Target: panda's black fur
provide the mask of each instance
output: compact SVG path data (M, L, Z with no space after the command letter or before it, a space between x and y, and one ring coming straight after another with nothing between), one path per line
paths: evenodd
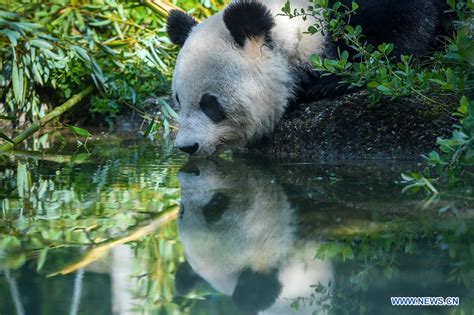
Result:
M264 4L254 1L241 1L239 2L231 3L227 9L225 10L223 19L226 26L229 30L237 44L243 48L246 39L263 35L267 43L271 43L270 31L275 25L274 20L271 13Z
M177 10L172 10L169 15L167 21L167 29L172 31L168 33L171 41L176 44L181 46L183 45L191 30L197 23L195 19L189 15L181 11Z

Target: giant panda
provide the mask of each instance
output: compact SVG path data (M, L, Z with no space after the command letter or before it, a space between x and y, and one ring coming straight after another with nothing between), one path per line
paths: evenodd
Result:
M202 156L208 156L219 152L224 148L245 145L270 133L287 108L289 103L296 98L307 101L338 92L335 84L311 69L309 58L312 54L334 57L338 46L325 31L314 35L307 34L308 27L315 24L315 18L289 18L280 14L286 0L234 0L224 9L200 23L187 14L180 11L170 11L167 23L167 30L170 40L181 47L174 70L172 84L173 96L179 109L179 130L175 141L176 147L187 153ZM358 0L359 8L351 23L362 26L367 41L375 44L385 42L395 43L395 55L406 54L422 55L429 51L446 29L446 19L443 13L446 8L446 0ZM291 6L296 9L307 8L310 3L306 0L291 0ZM347 6L352 0L342 0Z
M176 273L176 288L179 295L187 295L199 281L205 281L220 293L231 297L236 306L245 314L276 315L293 314L297 315L324 314L331 305L330 297L334 280L333 266L330 260L321 260L313 258L322 240L321 235L314 233L309 237L303 230L306 223L299 217L298 210L289 199L279 181L262 167L244 161L202 160L192 161L179 172L178 177L181 188L181 205L178 217L178 235L183 247L186 259L179 267ZM298 311L292 309L291 304L298 297L308 298L312 296L319 304L301 306ZM316 293L313 285L320 285L327 289L324 293Z

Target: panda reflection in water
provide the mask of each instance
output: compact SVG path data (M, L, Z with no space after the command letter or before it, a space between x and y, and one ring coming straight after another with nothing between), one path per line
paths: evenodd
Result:
M246 314L311 314L315 311L319 314L325 314L326 308L330 306L330 292L334 276L331 261L313 259L319 245L319 236L309 237L304 230L304 222L299 219L297 210L291 205L281 185L277 183L273 176L258 167L234 161L230 162L201 160L188 165L179 173L178 177L181 187L181 207L178 219L179 238L182 243L187 261L179 266L176 275L176 286L178 294L187 294L199 280L204 280L221 293L232 297L233 302ZM303 297L309 298L314 293L316 299L321 301L323 305L301 306L298 312L291 308L292 299ZM320 284L328 289L327 293L319 295L312 286Z
M338 78L322 77L310 67L309 58L312 53L325 57L336 57L338 48L348 49L331 41L329 36L320 33L313 35L305 34L309 26L315 24L315 18L290 18L279 15L286 0L234 0L226 8L199 24L190 16L180 11L171 11L166 28L172 42L182 47L177 59L172 85L173 95L179 109L179 130L175 143L184 152L201 156L213 155L226 147L242 146L270 134L288 106L289 102L297 103L346 92L344 88L336 89ZM440 36L449 32L451 21L444 12L447 8L446 0L357 0L359 7L356 14L351 19L351 24L362 26L367 41L372 44L395 43L394 57L404 54L423 55L440 42ZM291 0L292 9L306 8L311 3L306 0ZM340 0L350 8L352 0Z

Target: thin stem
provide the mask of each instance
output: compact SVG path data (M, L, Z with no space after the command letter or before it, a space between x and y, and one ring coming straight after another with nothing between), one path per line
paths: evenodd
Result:
M0 153L5 152L11 150L15 146L19 144L31 136L52 120L59 117L79 103L82 100L94 91L94 86L90 86L85 89L79 93L74 95L67 101L61 105L57 107L40 119L40 121L32 124L28 128L12 139L14 143L8 142L0 146Z

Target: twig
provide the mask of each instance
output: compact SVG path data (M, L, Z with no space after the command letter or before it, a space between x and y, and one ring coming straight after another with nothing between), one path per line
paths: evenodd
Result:
M162 212L159 217L146 226L140 227L133 231L128 235L124 237L116 239L111 239L99 244L94 248L87 252L84 257L74 263L48 275L48 277L58 275L64 275L73 272L82 268L102 257L111 249L116 246L138 240L154 232L159 228L176 219L179 209L180 208L176 206Z
M163 15L167 16L170 11L174 9L178 10L182 10L181 9L172 3L168 1L164 0L144 0L143 3L150 8L156 12Z
M182 9L170 2L166 0L144 0L143 2L145 6L149 7L150 8L156 12L162 15L167 16L171 10L178 10L182 11ZM200 22L200 20L196 18L194 19L198 22Z
M72 97L69 100L54 109L42 118L41 117L40 121L32 124L27 129L22 132L11 141L13 142L8 142L0 146L0 153L8 151L31 136L52 120L59 117L76 105L87 96L94 91L94 86L90 86Z

